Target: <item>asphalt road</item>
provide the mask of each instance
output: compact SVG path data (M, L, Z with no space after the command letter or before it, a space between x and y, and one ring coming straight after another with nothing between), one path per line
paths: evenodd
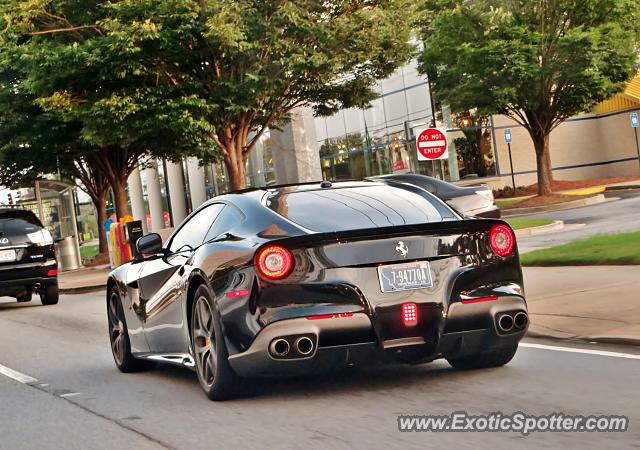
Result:
M0 374L0 449L64 448L178 448L183 449L270 448L494 448L498 449L539 448L638 448L640 440L640 360L575 352L576 347L640 354L640 349L582 344L565 344L554 341L527 341L569 348L569 352L522 346L513 361L507 367L471 372L456 372L443 361L417 366L399 365L314 378L263 382L258 396L220 403L209 402L203 394L192 371L165 366L140 374L121 374L116 370L109 350L103 294L64 296L59 305L44 308L37 303L21 305L0 299L0 372L9 368L37 379L26 385ZM629 431L621 433L535 433L525 436L515 433L399 433L397 426L398 414L449 414L460 409L474 414L523 411L528 414L616 414L630 417Z
M640 230L640 190L611 192L605 194L609 199L617 197L621 199L605 203L562 211L550 212L526 216L533 218L550 218L565 221L565 229L536 236L518 237L518 245L521 252L563 244L574 240L583 239L599 234L626 232L636 231Z

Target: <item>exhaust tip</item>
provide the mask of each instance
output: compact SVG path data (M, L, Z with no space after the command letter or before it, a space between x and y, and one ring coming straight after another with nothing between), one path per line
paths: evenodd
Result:
M528 323L528 316L526 313L522 312L518 312L514 317L513 323L514 323L515 328L520 329L522 329L526 327Z
M514 321L512 317L511 316L507 314L502 314L498 319L498 325L499 329L503 332L507 332L512 330L514 325Z
M280 338L278 339L274 339L271 343L269 349L270 353L274 356L279 357L283 357L288 354L290 350L290 346L288 341L284 339Z
M295 345L296 349L300 354L304 356L308 355L312 353L314 349L314 344L312 340L308 337L300 337L295 341Z

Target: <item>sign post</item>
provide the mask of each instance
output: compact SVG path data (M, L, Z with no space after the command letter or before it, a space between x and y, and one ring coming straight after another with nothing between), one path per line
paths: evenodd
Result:
M436 160L441 160L441 166L442 176L444 180L444 168L442 160L448 159L448 142L446 129L442 128L426 128L416 133L416 145L418 161L431 161L434 165Z
M516 192L516 187L514 171L513 164L511 147L512 137L512 133L511 129L505 129L504 132L504 139L508 146L508 150L510 166L511 175L512 181L513 191L514 197Z
M637 153L639 166L640 166L640 149L638 135L638 127L640 126L638 113L631 113L630 117L631 121L631 125L634 129L636 146Z

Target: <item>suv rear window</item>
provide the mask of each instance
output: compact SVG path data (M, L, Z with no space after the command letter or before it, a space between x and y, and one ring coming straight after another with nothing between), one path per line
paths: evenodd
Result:
M310 230L320 232L328 232L405 225L411 225L443 221L443 217L431 201L424 196L408 190L390 186L373 185L357 187L277 193L267 199L267 206L280 215L301 226Z
M4 235L8 237L15 236L22 236L42 229L42 225L38 218L34 214L29 211L19 210L0 210L0 234Z

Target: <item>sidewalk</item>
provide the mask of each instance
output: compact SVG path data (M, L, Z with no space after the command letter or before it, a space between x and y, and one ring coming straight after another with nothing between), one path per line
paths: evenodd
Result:
M584 188L558 191L557 194L580 196L591 196L585 198L564 202L538 206L522 208L501 208L502 216L504 218L558 211L613 201L618 200L618 198L608 198L604 196L605 192L612 192L636 189L640 189L640 179L625 182L606 184ZM523 200L533 197L531 194L526 196L516 197L509 199L497 199L500 200Z
M640 266L585 266L581 267L531 267L523 268L527 301L531 320L529 335L558 338L576 338L602 342L616 342L640 345Z
M72 271L60 272L58 276L60 291L63 294L76 294L99 291L106 288L106 281L111 269L107 267L91 268L84 268Z

